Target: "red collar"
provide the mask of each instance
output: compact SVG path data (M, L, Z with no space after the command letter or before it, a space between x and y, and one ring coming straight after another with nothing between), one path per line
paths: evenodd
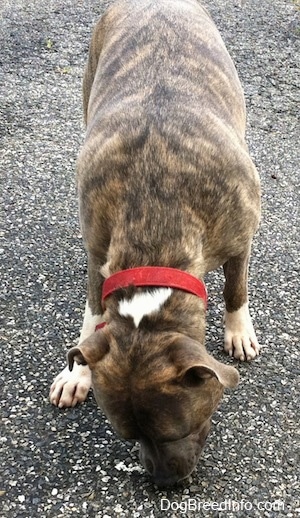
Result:
M188 292L195 295L204 300L205 306L207 305L207 291L204 282L187 272L173 268L167 267L156 267L149 266L145 267L134 268L120 271L112 275L104 281L102 291L102 301L112 293L120 288L125 288L131 285L138 287L147 286L167 287L177 289Z
M102 291L102 302L111 294L118 289L128 287L132 285L137 287L148 286L166 287L178 289L195 295L202 299L207 307L207 290L204 282L187 272L178 269L167 267L156 267L148 266L122 270L114 274L104 281ZM95 330L101 329L105 324L105 322L97 325Z

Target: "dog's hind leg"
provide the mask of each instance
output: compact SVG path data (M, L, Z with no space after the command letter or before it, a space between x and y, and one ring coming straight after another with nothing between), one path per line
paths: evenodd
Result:
M250 252L250 246L246 251L238 256L230 258L223 266L225 277L225 285L223 294L225 301L225 330L224 347L226 352L230 355L242 361L247 360L251 360L259 354L260 347L258 343L252 322L249 312L248 301L248 268Z

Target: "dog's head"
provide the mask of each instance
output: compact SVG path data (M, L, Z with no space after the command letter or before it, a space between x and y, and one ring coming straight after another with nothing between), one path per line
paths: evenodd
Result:
M236 368L222 364L209 355L201 344L194 340L178 333L149 333L137 331L118 342L108 327L104 330L99 330L77 347L72 348L68 354L69 365L72 370L74 360L80 364L88 364L92 372L93 388L97 402L119 434L124 438L138 440L141 446L140 455L142 463L158 485L170 485L189 476L197 462L210 428L210 419L222 396L225 387L235 387L240 379Z

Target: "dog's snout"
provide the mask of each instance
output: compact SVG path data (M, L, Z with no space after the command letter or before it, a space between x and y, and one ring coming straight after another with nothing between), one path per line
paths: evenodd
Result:
M180 476L177 472L178 471L174 472L172 470L168 470L165 472L159 473L161 472L156 473L156 475L154 479L157 485L160 486L169 486L173 485L178 482L178 481L181 477Z
M140 456L141 462L151 477L153 481L157 486L162 487L172 486L182 481L188 477L193 470L201 452L204 440L199 440L199 432L197 432L177 441L166 443L162 443L158 444L145 438L141 441Z
M166 487L175 485L180 479L180 478L177 474L175 475L171 475L164 473L157 472L153 479L155 484L159 487Z
M160 487L169 486L173 485L179 481L182 477L177 468L177 463L175 459L173 459L166 463L167 462L154 462L148 457L144 459L144 466L148 472L152 477L155 484Z

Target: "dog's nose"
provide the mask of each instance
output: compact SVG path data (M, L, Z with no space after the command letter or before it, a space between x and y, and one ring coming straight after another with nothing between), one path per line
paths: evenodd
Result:
M150 475L151 475L155 484L160 487L172 486L179 481L181 477L175 468L175 466L167 466L157 465L149 458L145 458L145 467Z
M177 451L172 451L172 445L165 444L159 448L154 444L149 441L144 440L141 442L140 457L141 462L156 485L160 487L172 486L184 479L191 473L193 466L193 458L185 457Z
M159 487L167 487L175 485L180 479L180 478L177 474L173 474L171 475L166 473L160 472L156 472L154 476L153 477L154 483Z

